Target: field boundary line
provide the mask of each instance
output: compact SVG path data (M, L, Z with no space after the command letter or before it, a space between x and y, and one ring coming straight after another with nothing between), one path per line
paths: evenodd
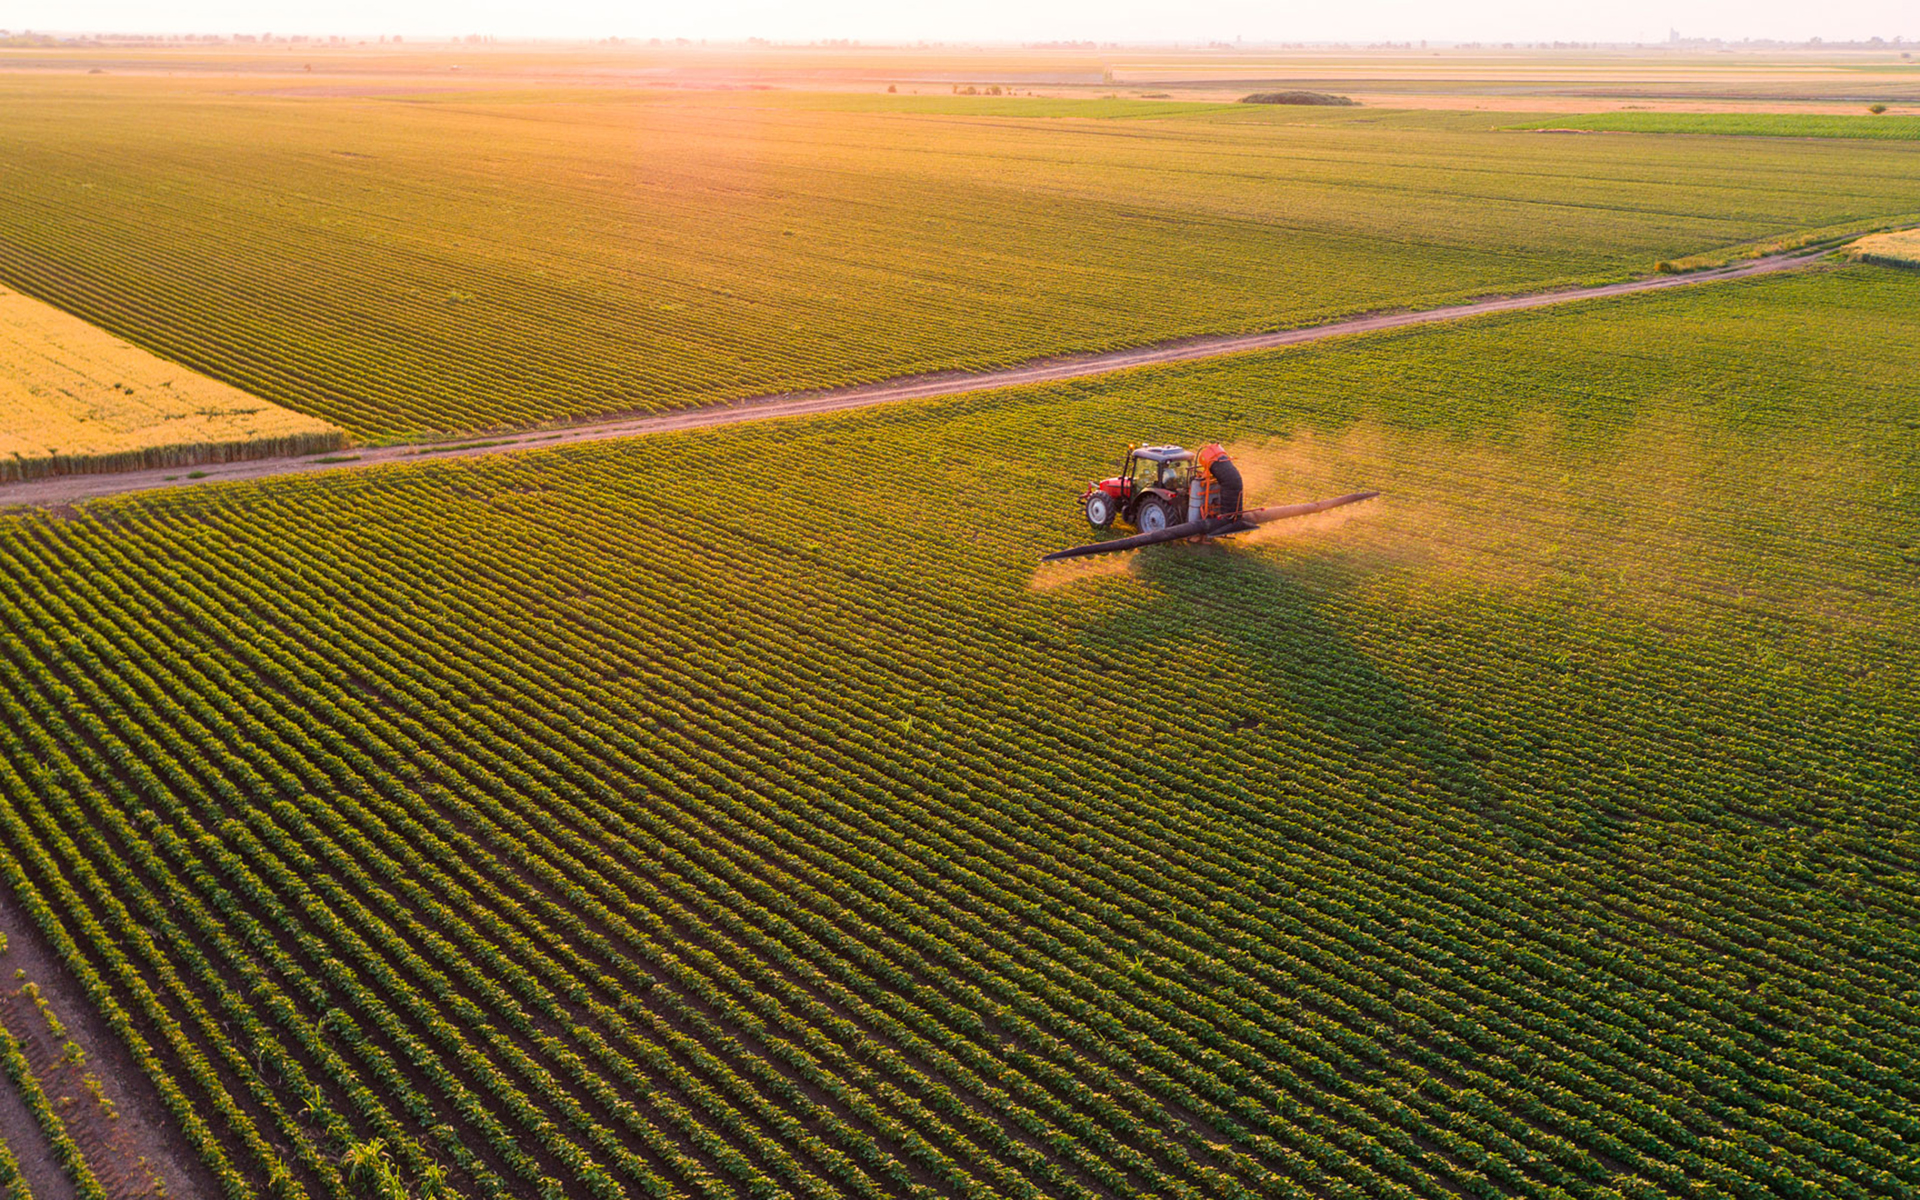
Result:
M1318 324L1268 332L1203 336L1107 352L1050 357L992 370L913 375L863 385L779 394L668 413L611 417L562 427L476 434L441 441L360 447L321 456L264 458L197 467L51 476L0 483L0 507L31 506L58 510L93 499L153 490L508 453L789 417L800 417L893 403L1077 379L1139 368L1196 361L1307 344L1324 340L1630 294L1733 280L1810 266L1832 251L1825 245L1759 257L1742 263L1681 274L1658 275L1607 284L1494 297L1434 308L1367 314Z

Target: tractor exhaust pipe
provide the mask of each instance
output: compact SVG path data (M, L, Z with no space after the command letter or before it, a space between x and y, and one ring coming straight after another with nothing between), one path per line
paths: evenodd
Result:
M1129 551L1147 546L1199 537L1218 537L1246 531L1269 522L1310 515L1377 497L1379 491L1363 491L1325 500L1247 510L1223 516L1193 520L1156 531L1108 541L1073 547L1043 556L1043 562Z

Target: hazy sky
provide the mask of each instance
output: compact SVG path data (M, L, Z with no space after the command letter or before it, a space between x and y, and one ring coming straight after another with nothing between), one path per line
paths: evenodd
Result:
M982 39L1245 40L1662 40L1673 26L1685 35L1840 40L1873 37L1920 39L1920 0L1615 0L1602 4L1555 3L1549 0L1107 0L691 0L247 0L0 0L0 28L53 30L398 34L415 35L489 33L501 36L679 36L737 40L752 36L788 40L846 37L872 41Z

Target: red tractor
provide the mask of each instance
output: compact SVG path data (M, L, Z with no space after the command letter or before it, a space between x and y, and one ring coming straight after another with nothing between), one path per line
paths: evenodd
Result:
M1060 550L1044 556L1043 562L1123 552L1172 541L1213 539L1243 532L1273 521L1309 515L1373 498L1380 493L1366 490L1326 500L1250 509L1243 507L1243 482L1239 471L1219 444L1209 444L1196 452L1166 445L1132 447L1119 476L1091 483L1079 498L1087 519L1097 529L1108 529L1117 516L1140 531L1133 535Z
M1131 447L1120 475L1090 484L1080 499L1088 522L1097 529L1109 529L1116 517L1146 534L1194 521L1237 514L1241 509L1242 483L1239 472L1218 444L1210 444L1197 452L1169 445Z

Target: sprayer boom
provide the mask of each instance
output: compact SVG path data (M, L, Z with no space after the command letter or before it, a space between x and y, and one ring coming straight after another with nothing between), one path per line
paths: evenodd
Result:
M1370 499L1380 495L1378 491L1363 491L1325 500L1247 510L1235 514L1206 518L1114 540L1074 547L1044 555L1042 562L1128 551L1152 545L1192 538L1214 538L1247 531L1270 522L1309 515Z

